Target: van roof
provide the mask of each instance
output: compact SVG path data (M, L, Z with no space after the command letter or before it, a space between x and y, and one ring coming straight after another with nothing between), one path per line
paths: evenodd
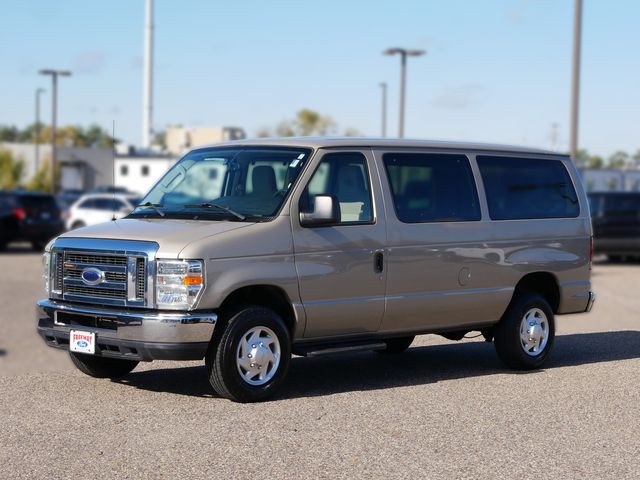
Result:
M341 137L283 137L281 138L255 138L231 141L198 147L203 148L225 146L237 146L241 145L252 146L266 145L317 148L373 147L394 148L402 148L406 147L417 148L428 148L448 150L475 150L484 151L550 155L559 156L567 155L549 150L498 144L426 140L383 138Z

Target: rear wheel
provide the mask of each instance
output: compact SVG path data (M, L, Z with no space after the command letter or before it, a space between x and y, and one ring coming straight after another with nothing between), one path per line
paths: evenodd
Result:
M253 402L265 400L277 391L285 379L291 356L291 342L289 332L280 316L270 309L257 306L248 306L234 314L212 339L207 353L206 364L210 382L215 392L220 396L239 402Z
M72 362L79 370L87 375L98 378L119 378L128 374L138 365L139 361L117 359L90 355L73 352L69 352Z
M553 312L545 298L538 293L519 293L512 301L500 322L495 328L494 344L499 357L510 368L523 370L540 368L551 351L555 336L555 325Z
M401 337L389 339L385 340L386 346L384 349L376 350L378 353L389 354L398 354L402 353L407 350L415 338L415 336L409 336L405 337Z
M623 256L621 255L607 255L609 262L614 263L619 263L623 261Z

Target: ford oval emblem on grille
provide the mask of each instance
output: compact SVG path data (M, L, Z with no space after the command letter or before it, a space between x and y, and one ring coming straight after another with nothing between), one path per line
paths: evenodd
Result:
M105 274L103 271L93 267L83 269L81 276L83 283L90 286L94 286L99 284L105 281Z

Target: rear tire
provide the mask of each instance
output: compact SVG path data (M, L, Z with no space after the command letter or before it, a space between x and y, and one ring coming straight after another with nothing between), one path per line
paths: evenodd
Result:
M409 336L407 337L401 337L389 339L385 340L386 348L375 351L383 354L398 354L402 353L408 349L414 340L416 336Z
M263 401L275 394L285 380L291 358L291 343L289 331L280 316L270 309L258 306L247 306L231 316L228 322L221 327L214 336L207 351L205 363L211 386L219 396L243 403Z
M113 379L123 377L129 373L138 365L139 361L117 359L90 355L73 352L69 352L73 365L85 374L97 378L111 378Z
M494 339L494 344L498 355L502 362L510 368L520 370L527 370L540 368L549 354L553 346L555 335L555 325L553 312L546 299L537 293L525 292L516 294L499 323L495 326Z
M44 249L46 245L46 243L42 241L32 241L31 243L33 250L37 251L38 252L42 252Z
M607 255L607 258L610 263L621 263L624 259L625 258L621 255Z

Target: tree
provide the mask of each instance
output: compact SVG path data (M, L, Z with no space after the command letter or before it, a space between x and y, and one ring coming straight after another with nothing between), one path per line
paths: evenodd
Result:
M0 189L14 189L20 186L25 166L23 160L14 158L11 152L6 150L0 150Z
M103 148L112 148L114 140L110 134L95 123L86 128L79 126L71 126L71 125L59 127L56 132L56 144L63 146ZM14 126L0 126L0 142L30 142L32 143L36 141L36 132L39 130L37 137L38 143L50 143L52 134L51 127L41 123L38 129L35 123L28 126L22 131ZM117 138L114 142L118 143Z
M156 145L162 149L162 150L166 150L166 131L160 131L155 133L153 138L152 145Z
M609 157L608 162L608 166L611 168L623 168L627 166L629 161L629 155L625 151L619 150L614 153Z
M304 109L297 112L295 118L290 120L286 120L279 123L273 131L268 128L261 128L257 133L257 137L267 137L274 136L279 137L302 136L324 136L336 134L337 130L336 122L329 116L323 115L313 110L308 109ZM356 136L361 134L357 129L351 128L347 128L342 135L349 136Z
M636 166L640 166L640 150L639 148L633 156L632 159L635 162Z
M34 175L27 185L28 190L43 192L51 192L51 178L50 159L48 158L42 162ZM58 162L55 169L55 176L58 184L59 184L61 168Z

